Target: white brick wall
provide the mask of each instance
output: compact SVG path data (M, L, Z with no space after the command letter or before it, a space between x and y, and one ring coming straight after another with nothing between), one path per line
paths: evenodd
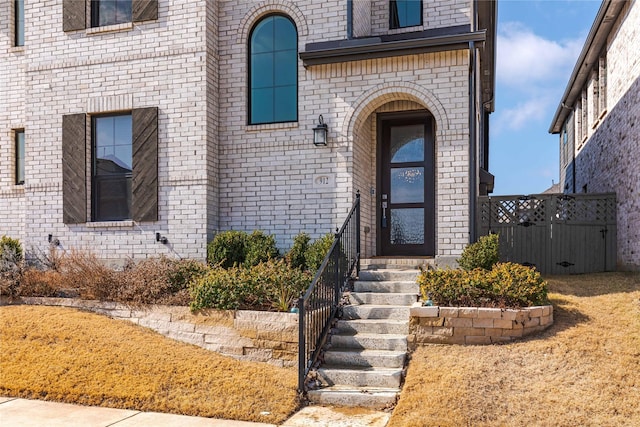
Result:
M41 2L25 0L26 34L24 52L3 54L2 81L16 82L0 86L2 97L2 164L12 164L8 151L7 130L20 124L26 129L26 178L23 197L19 199L4 166L1 178L1 234L7 233L21 238L28 248L46 249L48 234L54 234L65 248L78 247L90 248L104 258L137 258L161 254L204 258L209 224L215 224L217 217L214 186L208 185L215 169L216 105L208 88L207 77L208 58L217 50L215 24L205 18L208 7L215 20L215 7L208 2L159 1L159 20L118 26L124 29L111 32L100 32L93 29L64 33L62 29L62 1ZM159 108L159 222L137 224L132 223L64 225L62 221L61 123L63 114L105 112L152 106ZM3 64L14 56L20 56L24 72L11 75ZM7 2L1 2L2 22L10 22ZM154 241L158 230L170 240L166 247ZM5 106L12 116L6 117ZM9 97L11 106L4 102Z
M325 2L270 0L210 1L160 0L158 21L119 25L116 31L85 30L66 33L62 31L62 0L44 2L25 0L27 28L25 49L17 52L11 49L5 26L11 21L10 2L1 2L0 77L0 160L3 165L12 163L11 128L25 127L27 140L26 181L23 189L14 187L8 168L0 167L0 233L20 237L28 248L46 249L48 234L56 235L64 247L90 248L103 258L135 258L165 254L184 257L205 258L206 243L218 230L237 229L250 231L257 228L276 235L279 246L286 251L296 234L304 230L315 237L330 232L342 223L358 189L363 195L363 226L371 229L365 236L365 256L375 255L375 202L369 192L375 185L376 113L427 108L434 115L436 128L436 249L438 256L457 256L468 241L468 51L423 54L304 68L300 60L298 67L299 90L298 123L247 126L247 39L252 26L267 13L285 13L296 22L299 51L308 43L346 38L346 3L338 0ZM64 114L114 111L142 107L159 107L159 222L136 224L132 222L67 225L62 224L61 122ZM469 23L469 1L425 2L424 29ZM329 146L314 147L310 136L320 113L329 127ZM388 25L385 2L372 2L372 31L385 32ZM167 247L155 242L156 230L169 239ZM327 177L332 185L325 188L315 182L318 177Z

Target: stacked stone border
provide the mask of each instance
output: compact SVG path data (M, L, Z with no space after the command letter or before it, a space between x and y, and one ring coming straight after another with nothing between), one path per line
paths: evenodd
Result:
M298 314L277 312L216 310L192 314L187 306L164 306L160 305L133 307L117 303L66 298L24 297L16 301L0 300L0 305L15 304L57 306L76 308L108 316L115 319L126 320L151 329L167 337L246 361L264 362L281 367L297 366L298 348Z
M416 305L410 309L410 334L408 339L411 350L423 344L448 344L481 345L509 342L544 330L553 324L553 305L530 307L518 309L485 308L463 307L424 307Z

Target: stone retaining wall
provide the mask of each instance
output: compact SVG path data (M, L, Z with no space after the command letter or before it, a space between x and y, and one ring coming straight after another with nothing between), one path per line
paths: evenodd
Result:
M170 338L194 345L242 360L263 362L282 367L297 366L298 348L298 314L255 311L233 311L213 310L192 314L188 307L164 306L133 307L111 302L91 301L67 298L54 298L24 297L13 303L21 304L71 307L106 315L116 319L123 319L154 330ZM0 303L7 304L7 300Z
M507 342L544 330L553 324L553 305L530 307L518 309L483 308L461 307L426 307L416 306L412 307L410 313L411 317L410 326L409 345L413 349L422 344L432 343L441 344L462 344L471 345Z

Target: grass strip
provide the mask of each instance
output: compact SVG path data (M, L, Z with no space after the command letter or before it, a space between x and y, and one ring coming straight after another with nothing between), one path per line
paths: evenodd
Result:
M554 306L555 325L541 334L515 343L486 346L430 345L419 348L412 356L401 397L390 421L389 426L520 426L529 425L554 426L640 426L640 273L605 273L588 275L549 277L550 299Z
M94 314L67 308L34 306L0 306L0 395L100 406L269 423L281 423L298 408L296 369L279 368L266 364L239 361L194 346L173 341L142 327Z

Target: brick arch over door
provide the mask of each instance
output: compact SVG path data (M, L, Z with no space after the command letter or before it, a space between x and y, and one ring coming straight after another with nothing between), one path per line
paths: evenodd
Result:
M445 110L442 104L434 94L422 86L410 83L387 83L375 87L365 92L354 102L352 107L347 114L343 123L342 130L342 135L346 136L349 147L353 150L354 137L355 133L359 128L375 110L383 105L393 101L413 101L425 107L433 116L435 121L436 133L435 137L436 141L442 141L445 135L445 131L449 128L449 121Z

